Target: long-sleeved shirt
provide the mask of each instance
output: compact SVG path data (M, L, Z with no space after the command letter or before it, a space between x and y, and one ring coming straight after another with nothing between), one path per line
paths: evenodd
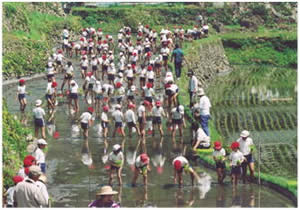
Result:
M193 75L190 79L189 82L189 91L192 92L197 92L198 88L198 78L197 80L196 76Z

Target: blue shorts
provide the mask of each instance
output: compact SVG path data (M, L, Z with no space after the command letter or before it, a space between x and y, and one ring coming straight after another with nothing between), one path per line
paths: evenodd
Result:
M127 123L128 127L135 127L137 125L133 122L129 122Z
M152 103L152 97L145 97L145 100L150 101L148 102Z
M216 162L216 166L217 170L218 168L225 169L226 167L225 162Z
M134 100L134 96L128 96L128 100Z
M100 100L104 99L103 98L103 95L101 94L96 94L96 95L95 99Z
M232 174L239 175L242 173L241 166L232 166L231 171L231 176Z
M82 66L82 70L86 71L87 69L87 67L86 66Z
M88 129L88 123L81 123L81 128L84 129Z
M18 94L18 99L20 100L25 98L25 94Z
M92 70L95 71L97 71L97 66L92 66Z
M71 99L78 99L78 94L76 93L71 93L70 96Z
M103 128L107 128L108 126L108 122L101 122L102 129Z
M42 172L45 173L46 173L46 163L40 163L40 167Z
M49 99L52 100L52 95L46 94L45 98L46 98L47 101Z
M88 86L88 89L91 90L93 89L93 84L90 83Z
M153 117L153 122L151 123L156 124L161 124L161 117Z
M172 119L172 124L176 124L181 125L183 122L183 120L181 119Z
M115 122L115 128L119 128L118 127L122 128L123 124L122 122Z
M35 126L38 127L44 127L45 126L44 119L35 119L34 122Z
M243 156L247 159L247 162L242 162L246 164L254 162L254 158L253 158L252 154L247 155Z
M112 80L112 82L115 78L115 75L113 74L108 74L108 80Z
M138 120L139 124L145 123L144 122L142 117L138 117Z

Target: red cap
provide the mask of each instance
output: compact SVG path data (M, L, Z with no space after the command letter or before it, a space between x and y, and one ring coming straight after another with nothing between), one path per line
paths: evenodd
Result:
M107 42L107 40L104 40L103 43L106 44Z
M143 33L142 32L138 32L138 35L141 36L142 36Z
M94 108L92 107L88 107L88 111L92 113L94 112Z
M158 166L157 168L157 172L158 174L162 174L163 172L163 168Z
M151 57L151 52L147 52L147 56L150 57Z
M108 35L104 36L107 38L110 36Z
M217 141L215 142L214 143L214 147L216 150L220 150L222 147L222 146L221 142Z
M122 83L118 82L116 84L116 88L120 88L122 85Z
M159 101L157 101L155 102L156 106L161 106L161 102Z
M152 86L152 83L148 83L146 84L147 88L152 88L153 84Z
M108 110L109 112L109 107L107 106L103 106L103 111L107 112Z
M86 53L86 51L84 49L82 52L81 50L81 55L85 55Z
M135 52L134 51L133 56L137 56L137 53Z
M147 28L149 28L149 25L144 26Z
M100 28L98 28L98 31L102 31L102 29Z
M93 42L93 39L89 39L88 42Z
M36 160L35 157L34 157L31 155L27 155L24 159L23 163L25 167L31 166L34 161Z
M100 46L102 42L100 40L97 42Z
M73 42L72 41L71 46L74 46L76 44Z
M153 68L150 64L147 69L147 70L151 71Z
M19 82L20 84L24 84L25 82L25 80L24 79L20 79Z
M21 176L15 176L12 178L14 183L16 184L23 181L25 179Z
M132 103L131 102L128 106L128 108L136 108L136 105Z
M51 88L52 87L54 87L52 88L57 87L57 82L52 82Z
M106 60L106 55L103 55L102 58L104 60Z
M231 145L231 149L239 148L239 143L237 142L233 142Z
M81 36L80 41L84 41L84 38L82 37Z
M170 88L171 86L171 84L167 84L169 83L165 84L165 88Z
M131 65L132 69L135 69L136 65L134 64Z
M140 158L142 162L148 164L149 162L149 158L147 154L145 153L144 153L140 155Z
M150 102L148 100L144 100L144 105L149 106L150 104Z
M86 31L85 27L84 29L83 27L82 31Z
M174 163L174 167L177 171L181 170L182 167L181 162L180 160L176 160Z
M60 48L58 51L58 53L62 53L63 52Z
M25 174L28 175L29 175L29 167L26 167L24 170Z
M93 72L87 72L87 76L91 77L93 74Z

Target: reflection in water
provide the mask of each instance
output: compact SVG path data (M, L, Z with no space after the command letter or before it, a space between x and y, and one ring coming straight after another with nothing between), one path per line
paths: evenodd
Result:
M198 183L197 187L199 191L199 199L204 199L207 193L211 188L211 183L212 177L208 174L204 172L201 172L199 175Z
M187 194L183 192L183 188L178 188L175 194L176 207L192 207L192 206L194 203L195 202L194 197L194 193L195 189L193 187L191 190L189 194L189 197L187 201L185 201L184 195Z
M250 185L243 185L240 193L241 193L242 203L241 202L242 207L255 207L255 195L254 190L252 184L248 184Z
M78 124L72 124L71 129L71 137L74 138L78 138L80 135L80 128Z
M225 189L224 185L222 185L218 184L217 186L216 184L216 193L217 191L216 198L216 207L224 207L226 206L225 195Z
M93 128L95 132L97 137L102 137L103 129L101 125L101 123L97 124L93 127Z
M238 193L237 185L232 185L232 206L230 207L241 207L241 199L239 191Z
M53 136L54 132L55 132L56 128L54 121L55 120L52 120L48 122L46 126L47 127L47 131L50 136Z
M151 205L148 202L148 188L146 184L143 188L133 188L133 192L134 196L136 199L135 203L136 203L135 207L148 207Z
M88 138L85 138L83 144L82 143L81 156L81 160L83 163L83 164L88 166L89 168L93 168L92 162L93 163L91 152L89 151Z
M157 168L157 172L158 174L162 174L163 172L163 167L166 159L163 154L163 147L162 149L163 138L161 138L159 144L154 140L152 146L153 154L153 158L151 159L154 166L155 167Z

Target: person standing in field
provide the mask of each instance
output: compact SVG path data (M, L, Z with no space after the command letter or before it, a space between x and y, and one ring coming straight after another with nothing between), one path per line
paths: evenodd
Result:
M181 48L180 49L178 44L175 44L175 48L172 53L171 60L172 61L174 61L174 64L176 76L176 77L178 81L181 75L182 62L185 61L184 54Z

